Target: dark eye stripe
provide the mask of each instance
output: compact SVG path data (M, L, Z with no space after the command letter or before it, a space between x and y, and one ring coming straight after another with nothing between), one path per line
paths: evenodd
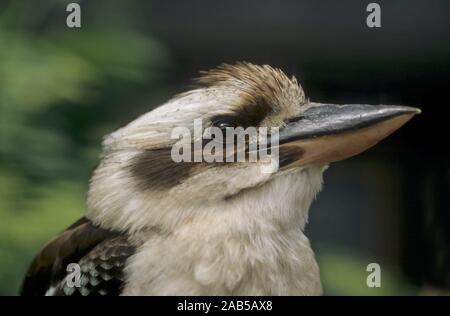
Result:
M172 160L170 147L151 150L148 150L143 152L137 156L131 165L130 171L133 176L138 182L139 187L143 190L160 189L169 188L178 184L188 177L195 163L183 162L185 163L177 163Z

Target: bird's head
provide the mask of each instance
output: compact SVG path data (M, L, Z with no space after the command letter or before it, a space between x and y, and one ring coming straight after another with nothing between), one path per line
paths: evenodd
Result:
M88 216L102 226L124 230L139 230L157 226L169 228L196 218L212 216L219 218L265 217L275 221L291 222L297 215L304 224L309 206L322 184L322 173L330 162L345 159L366 150L397 129L417 113L418 109L403 106L337 105L310 102L294 77L288 78L280 69L244 63L225 65L201 74L195 89L179 95L154 110L147 113L105 138L103 157L92 178L88 199ZM231 128L256 129L257 134L246 134L242 148L237 145L238 137L228 138ZM250 159L250 152L261 150L261 133L265 130L259 127L267 127L269 148L265 155ZM237 154L244 152L244 161L236 161ZM183 153L184 161L173 156Z

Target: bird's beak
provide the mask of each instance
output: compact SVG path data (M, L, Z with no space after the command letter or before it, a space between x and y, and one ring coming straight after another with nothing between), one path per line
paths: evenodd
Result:
M299 116L289 122L279 133L279 157L280 169L312 164L322 164L345 159L360 153L373 146L403 125L415 115L420 113L420 109L403 106L379 105L380 106L358 104L350 105L342 105L311 103L309 108Z

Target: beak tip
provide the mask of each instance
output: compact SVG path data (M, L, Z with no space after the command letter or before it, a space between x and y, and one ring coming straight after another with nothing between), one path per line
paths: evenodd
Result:
M385 106L383 105L379 113L381 116L385 116L386 119L395 117L400 116L407 116L411 118L422 113L421 109L415 107L405 106L396 106L398 105L390 106Z
M422 110L420 108L412 107L402 106L402 108L404 108L405 113L409 113L413 115L417 115L422 113Z

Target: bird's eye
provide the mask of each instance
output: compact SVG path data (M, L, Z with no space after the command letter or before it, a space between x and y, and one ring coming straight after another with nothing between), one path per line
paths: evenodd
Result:
M224 129L228 127L233 127L233 125L228 122L221 122L216 125L216 126L220 128L220 129Z
M212 125L219 128L224 130L228 127L235 127L236 125L234 121L228 118L218 118L220 119L213 120Z

